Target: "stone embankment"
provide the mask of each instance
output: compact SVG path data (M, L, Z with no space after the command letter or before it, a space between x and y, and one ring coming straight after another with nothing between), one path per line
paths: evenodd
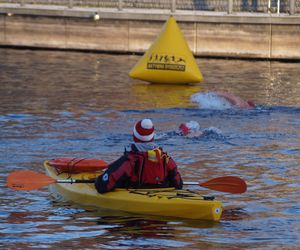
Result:
M171 14L175 17L191 49L195 56L278 59L300 60L300 15L261 13L237 13L198 11L177 10L173 12L169 10L148 9L124 9L120 10L113 8L84 8L61 6L53 6L6 4L0 4L0 46L42 48L74 50L86 50L125 53L142 53L147 50L159 33L164 23Z

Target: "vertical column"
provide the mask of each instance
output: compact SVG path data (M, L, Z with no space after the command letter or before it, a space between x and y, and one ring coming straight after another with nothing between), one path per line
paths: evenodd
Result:
M290 14L290 15L294 15L295 13L295 0L291 0L289 1L290 7L289 5L290 12L289 10Z
M68 8L73 8L73 0L69 0L68 4Z
M233 0L228 0L228 8L227 12L228 14L232 14L233 10Z
M118 10L121 11L123 10L123 0L118 0Z
M173 14L176 10L176 0L170 0L172 1L171 4L171 11Z

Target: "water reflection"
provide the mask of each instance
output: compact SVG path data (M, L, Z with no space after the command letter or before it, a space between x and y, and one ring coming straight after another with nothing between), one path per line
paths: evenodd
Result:
M134 96L133 102L142 103L146 107L151 107L155 105L155 108L159 108L178 107L178 106L183 107L187 107L191 106L189 99L191 95L202 90L204 88L200 86L186 85L179 85L170 87L170 85L150 84L141 83L137 84L132 84L132 88Z
M222 216L222 221L230 221L241 220L245 220L250 218L250 216L246 211L245 209L241 208L232 208L226 207L228 208L224 209Z

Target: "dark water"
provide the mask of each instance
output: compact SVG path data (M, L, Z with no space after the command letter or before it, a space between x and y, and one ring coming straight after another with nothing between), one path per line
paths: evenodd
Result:
M0 193L1 197L0 214L0 249L50 248L55 249L170 249L174 247L188 249L297 249L300 243L300 64L279 62L196 59L205 79L205 83L194 86L149 85L129 78L127 74L137 61L139 56L94 54L0 49ZM184 180L203 182L217 176L236 175L246 180L248 184L248 191L241 195L224 194L192 186L188 187L212 195L223 201L225 211L220 223L140 216L82 208L75 204L54 200L47 188L29 192L17 192L6 188L6 176L13 170L31 170L43 172L42 161L60 156L95 157L110 162L120 155L131 139L131 129L134 121L146 117L152 118L156 126L158 141L177 161ZM226 90L245 99L253 99L259 106L253 110L241 110L233 109L217 110L202 108L189 100L192 94L209 89ZM214 127L220 130L222 134L212 134L197 138L183 138L173 133L180 123L192 120L199 122L202 128Z

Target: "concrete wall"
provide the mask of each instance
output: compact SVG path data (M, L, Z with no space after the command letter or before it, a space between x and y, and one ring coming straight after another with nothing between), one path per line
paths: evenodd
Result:
M46 48L89 50L123 52L143 52L147 50L158 34L170 14L166 13L107 12L96 9L100 16L100 20L96 21L92 18L95 10L84 10L52 9L54 10L19 8L4 8L0 8L0 46L22 46ZM203 56L257 58L292 59L300 59L300 17L260 15L244 16L218 14L220 15L199 15L176 12L175 17L191 49L195 55Z
M300 25L295 25L291 26L285 25L274 25L273 27L272 25L271 47L272 45L271 56L273 58L298 58L299 60L300 54Z

